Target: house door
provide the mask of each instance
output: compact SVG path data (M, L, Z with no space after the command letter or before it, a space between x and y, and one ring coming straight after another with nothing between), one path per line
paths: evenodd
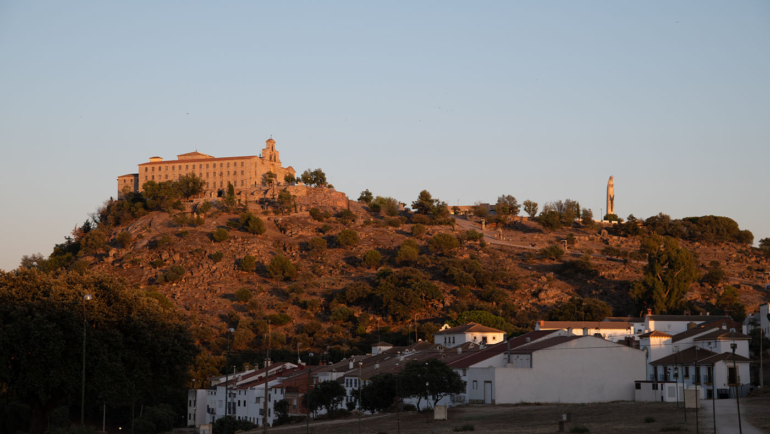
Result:
M491 404L492 402L492 383L488 381L484 383L484 400L485 404Z

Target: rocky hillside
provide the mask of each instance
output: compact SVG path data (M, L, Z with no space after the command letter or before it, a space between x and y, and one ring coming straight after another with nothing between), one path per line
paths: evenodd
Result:
M430 335L438 326L467 311L484 310L504 319L513 330L528 328L574 296L597 299L611 306L613 316L637 316L639 307L629 295L630 283L642 277L645 260L637 254L641 238L611 235L613 228L580 226L550 232L543 231L538 223L522 217L503 228L487 226L484 239L474 239L482 224L474 217L450 218L445 225L413 224L411 212L391 217L372 212L360 203L341 201L326 188L303 190L283 214L267 203L229 209L218 203L206 214L192 214L202 203L194 200L171 212L153 211L127 224L110 226L108 236L111 249L86 256L92 269L122 275L139 288L165 296L177 308L189 312L191 320L209 330L202 334L211 339L224 335L226 328L242 321L251 326L254 336L246 337L259 342L267 317L283 336L276 345L294 349L296 343L311 348L343 342L365 348L370 341L381 338L377 330L404 335L412 329L411 319L416 317L420 336ZM693 283L685 297L693 307L707 309L728 284L738 289L740 301L750 312L767 299L769 260L755 250L736 243L705 244L681 241L680 245L696 253L701 273L706 273L711 261L720 261L726 276L717 284ZM283 256L292 263L297 272L285 280L269 270L275 256ZM448 234L461 241L459 247L445 251L429 245L436 234ZM243 224L243 212L249 212L264 222L264 233L250 233ZM570 239L566 255L550 258L542 249L554 245L565 246ZM337 239L344 229L355 231L358 243ZM226 234L227 239L215 239L215 231ZM396 270L391 276L384 269Z

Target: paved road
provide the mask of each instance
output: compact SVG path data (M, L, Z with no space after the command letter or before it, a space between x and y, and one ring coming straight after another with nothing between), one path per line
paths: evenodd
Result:
M717 434L738 434L739 432L736 400L732 399L718 399L715 404L716 408L716 418ZM713 425L712 400L701 400L701 410L706 421L708 421L708 426L710 429ZM743 405L741 408L741 422L743 434L763 434L760 430L749 424L745 416ZM705 423L704 419L700 420Z

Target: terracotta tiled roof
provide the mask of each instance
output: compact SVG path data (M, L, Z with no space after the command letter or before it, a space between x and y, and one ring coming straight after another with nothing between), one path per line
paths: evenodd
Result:
M585 328L594 329L622 329L633 328L629 322L613 321L540 321L540 329L566 329L570 328L575 329L581 329Z
M709 357L705 359L700 359L699 357L698 363L708 364L713 363L720 361L724 361L733 362L733 355L730 351L730 353L722 353ZM751 360L740 355L736 354L735 359L736 362L750 362Z
M697 347L690 347L680 352L671 354L651 362L651 364L667 365L680 364L693 364L696 359L696 348L700 348L697 351L697 359L699 363L707 358L718 354L709 350Z
M691 337L713 332L717 327L716 323L712 326L704 325L700 325L677 334L672 337L672 342L677 342Z
M478 324L474 322L470 322L470 323L460 326L449 328L436 333L433 335L445 334L468 333L474 332L479 333L504 333L503 331L489 327Z
M751 340L750 336L744 334L739 332L732 332L727 330L719 329L715 329L710 333L702 336L698 336L695 340L717 340L715 339L724 340L729 340L733 339L740 340Z
M643 334L639 336L639 338L658 337L662 338L671 337L673 337L672 336L666 333L659 331L655 330L657 331L648 332Z
M259 156L237 156L235 157L224 157L202 158L198 158L178 160L170 160L154 162L148 162L139 164L138 166L155 165L161 165L169 163L182 164L202 162L206 162L208 163L221 161L246 159L259 158Z
M713 320L718 319L730 319L730 317L726 316L695 315L648 315L647 317L655 321L671 321L694 322L700 322Z
M572 341L578 339L590 338L586 336L559 336L546 339L542 339L519 347L511 350L510 354L529 354L535 351L541 350Z
M616 321L625 322L636 323L640 323L644 322L644 318L642 317L606 317L603 321L607 322L608 321Z
M393 347L393 345L389 343L383 341L378 343L377 343L371 346L376 347L385 347L383 346Z
M489 359L493 357L506 352L508 348L508 343L504 341L500 343L489 347L485 349L468 353L468 357L456 359L448 365L453 368L467 368L473 365ZM526 344L530 344L551 334L557 333L559 330L541 330L539 331L533 331L509 340L511 350ZM528 337L531 342L526 342Z

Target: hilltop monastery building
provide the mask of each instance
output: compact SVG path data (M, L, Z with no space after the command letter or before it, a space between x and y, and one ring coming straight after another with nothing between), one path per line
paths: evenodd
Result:
M165 161L160 157L151 157L149 162L138 164L138 173L123 175L118 177L118 196L130 192L141 192L145 183L149 181L161 182L177 180L185 174L193 173L205 181L204 195L211 197L221 195L227 188L230 182L238 191L263 185L266 173L271 172L276 175L276 182L282 183L286 174L295 175L295 170L290 166L285 168L281 166L279 152L275 150L275 142L271 137L266 143L261 155L217 158L197 151L178 155L176 160Z

